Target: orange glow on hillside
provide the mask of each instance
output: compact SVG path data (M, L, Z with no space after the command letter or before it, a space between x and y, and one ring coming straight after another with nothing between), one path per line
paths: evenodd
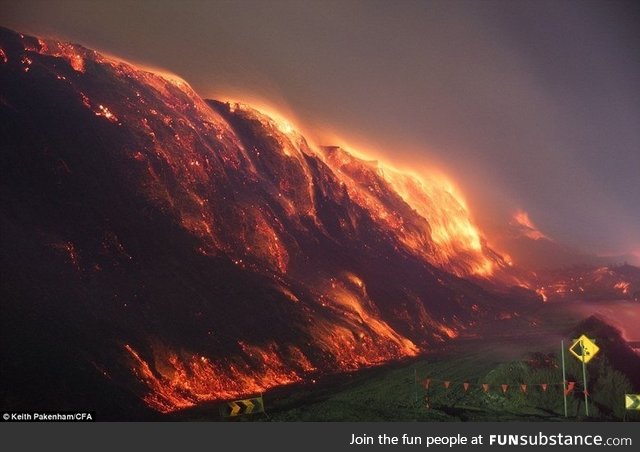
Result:
M275 103L265 98L248 93L240 93L236 95L232 95L227 93L217 93L207 98L211 98L231 105L232 107L249 110L253 110L270 119L277 127L280 132L288 136L295 137L299 137L304 136L308 141L310 138L309 131L305 128L292 109L283 102Z
M536 293L541 297L543 302L547 302L548 300L548 296L544 287L540 287L535 290Z
M133 370L139 379L150 389L144 400L151 408L161 412L168 412L193 406L202 401L233 399L247 395L260 393L272 387L300 381L300 373L314 369L301 351L294 347L287 350L280 350L274 343L263 348L240 343L245 352L255 363L255 368L251 368L247 363L229 360L224 363L211 361L208 357L192 354L179 354L169 351L157 351L154 356L155 366L150 365L135 349L128 344L124 346L132 359ZM298 360L299 371L294 370L292 365L281 360L283 355L289 355L291 361Z
M123 345L129 366L146 389L143 398L152 409L167 413L204 402L249 396L280 385L303 381L313 372L343 372L417 355L435 341L454 339L472 322L430 311L430 304L446 300L465 310L463 297L445 296L454 277L432 267L460 276L495 277L508 263L489 249L461 194L449 177L437 170L421 171L404 169L346 146L332 150L315 145L292 118L266 102L216 104L203 101L183 79L169 72L101 54L76 45L41 41L24 56L20 70L36 74L44 61L35 52L58 58L45 75L69 93L79 112L101 128L134 132L135 140L115 151L131 173L132 189L166 217L187 236L198 258L228 266L234 284L247 274L271 282L282 297L267 296L274 310L295 306L298 315L292 328L305 333L277 342L236 340L235 332L225 331L224 349L208 353L146 343L147 347ZM409 261L415 272L415 286L398 267L397 285L389 296L382 291L367 265L373 259L381 259L380 269L392 274L398 262ZM325 269L308 258L323 255L328 244L362 251L365 258L351 263L340 256ZM72 242L62 241L52 247L78 271L93 264ZM132 258L116 238L110 247L128 259ZM99 87L88 82L95 72L101 76Z
M485 277L493 275L495 264L484 252L482 235L479 229L472 220L466 203L450 179L439 172L433 172L421 174L409 170L399 169L389 163L369 158L363 153L352 149L331 147L325 153L325 160L342 179L354 199L369 211L404 243L410 250L434 264L462 276L471 274ZM381 201L380 195L386 188L375 186L376 180L360 180L367 177L361 173L368 170L374 172L376 177L380 178L427 224L423 226L406 224L406 219ZM425 238L425 233L435 245L435 249Z
M625 281L619 281L621 282L617 282L614 286L615 289L617 289L623 293L621 294L627 295L630 293L630 289L631 285L629 282Z
M432 250L420 235L403 229L402 221L395 213L384 208L368 193L354 188L351 195L371 211L392 230L398 229L403 243L419 255L428 257L429 261L462 276L470 274L489 277L494 271L494 262L484 255L482 234L472 220L466 202L451 180L441 172L434 170L422 173L398 168L386 161L380 161L376 163L378 173L409 206L428 223L428 235L437 247ZM65 58L76 71L85 72L85 53L89 52L98 63L110 65L119 73L140 78L153 87L172 105L176 100L166 82L178 88L193 102L192 106L213 123L220 120L182 78L166 70L138 63L134 66L123 59L106 54L99 54L75 45L40 40L39 52ZM303 144L306 151L315 153L317 148L302 135L300 127L278 108L261 99L253 98L250 106L243 103L230 103L230 108L243 110L256 117L267 128L273 128L274 133L282 135L282 151L285 156L297 159L303 172L310 177L301 152ZM268 260L281 272L286 272L287 254L276 235L264 221L257 218L262 224L256 231L263 231L261 243L267 243L263 257ZM197 209L202 212L197 215L190 214L182 218L183 225L216 247L215 232L211 226L212 222L204 202L197 202ZM108 107L81 94L85 105L93 109L95 114L115 123L123 119ZM315 218L312 193L309 185L308 202L302 203L287 198L283 199L283 206L293 216L302 205L307 214ZM197 178L205 178L199 159L194 156L187 162L197 174ZM194 138L175 133L174 139L191 148ZM342 147L362 160L371 160L365 153L347 146ZM247 241L245 248L259 251L261 245ZM462 267L454 268L448 265L457 260L466 261ZM186 110L190 105L181 102L175 105L179 110ZM231 131L218 132L218 137L233 136ZM154 132L149 130L150 138L156 139ZM150 110L150 115L158 115L156 111ZM240 162L228 162L234 167ZM197 201L198 196L193 192L192 197ZM169 155L163 155L162 159L169 159ZM169 118L158 118L166 122ZM140 98L141 106L145 99ZM237 262L242 260L238 255Z
M392 344L398 349L400 356L414 356L419 350L411 341L403 337L390 327L386 322L379 320L375 312L371 312L367 307L375 304L368 297L365 284L358 276L352 273L346 273L344 280L333 277L321 298L327 307L339 310L343 316L362 328L371 330L372 334L367 335L363 330L358 337L362 341L371 341L371 345L375 344L375 340L384 339L387 343ZM378 360L385 360L385 354L381 353L378 357L369 357L369 364ZM331 349L337 349L343 347L335 347L335 343Z
M85 63L81 48L78 46L71 44L45 40L39 39L38 42L40 49L38 49L39 53L50 55L56 57L61 57L67 60L71 67L76 71L81 73L85 73Z
M521 229L524 235L529 238L534 240L547 239L549 238L539 230L530 218L528 213L522 210L518 210L513 216L512 222Z

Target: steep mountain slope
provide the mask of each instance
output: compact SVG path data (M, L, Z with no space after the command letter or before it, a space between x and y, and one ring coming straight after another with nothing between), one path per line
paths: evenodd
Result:
M156 411L172 411L204 401L235 397L304 379L313 374L348 370L414 355L474 324L479 317L495 313L508 301L481 288L477 283L488 278L509 280L506 263L486 246L462 203L444 186L409 175L383 170L335 148L315 148L290 127L247 106L204 101L182 80L151 73L77 45L39 39L0 29L0 164L2 304L2 395L5 407L70 408L100 406L117 417L127 407L146 414L134 394Z

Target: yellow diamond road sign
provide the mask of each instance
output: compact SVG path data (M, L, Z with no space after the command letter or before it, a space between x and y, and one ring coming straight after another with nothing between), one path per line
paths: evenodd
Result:
M586 335L582 335L576 340L574 342L569 349L572 354L581 361L584 361L584 363L588 363L600 350L598 346L590 339Z

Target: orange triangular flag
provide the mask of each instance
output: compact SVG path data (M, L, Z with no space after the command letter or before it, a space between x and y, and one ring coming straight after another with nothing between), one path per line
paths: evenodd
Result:
M468 382L464 382L463 385L465 393L466 392L468 391L470 384Z
M504 393L506 393L508 389L509 384L502 384L501 386L503 394Z
M548 384L547 383L543 383L542 385L541 383L541 386L544 392L545 391L546 393L547 389Z
M431 381L431 379L426 379L422 381L424 382L423 383L426 389L429 389Z
M444 381L444 385L445 389L448 389L449 387L451 382L449 381Z
M569 381L565 390L564 393L565 396L572 392L574 388L575 384L575 382L571 381Z
M485 384L487 383L483 384L482 383L482 387L484 392L488 392L489 388L489 384Z
M527 385L525 384L521 384L520 387L522 392L525 393L527 392Z

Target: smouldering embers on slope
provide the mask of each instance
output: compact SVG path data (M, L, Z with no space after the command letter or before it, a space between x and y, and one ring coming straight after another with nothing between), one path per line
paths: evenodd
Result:
M195 239L194 250L206 258L228 257L239 269L264 276L299 311L306 324L294 326L307 333L301 344L277 342L255 344L237 340L237 353L224 357L212 357L184 348L176 349L155 338L145 355L135 343L123 342L122 349L139 380L147 387L146 403L162 413L188 407L203 401L230 398L260 392L275 386L300 381L317 372L351 370L417 354L434 342L455 337L473 322L472 315L482 309L447 286L464 284L460 278L478 281L486 279L515 281L508 272L509 264L487 244L462 199L444 178L400 170L386 163L358 158L343 148L311 144L288 121L270 117L247 105L202 100L182 79L146 71L80 46L18 35L0 49L0 68L22 72L23 77L41 77L72 97L70 101L100 122L100 134L124 137L113 151L127 161L128 184L158 211L172 218ZM383 305L371 276L341 263L339 258L322 258L323 243L341 248L345 243L380 261L381 269L390 262L408 261L421 267L453 305L451 314L429 304L431 294L422 294L407 286L399 289L398 303ZM50 245L68 256L67 261L79 272L97 274L103 270L69 237ZM114 235L109 248L131 260L136 259ZM74 166L60 158L60 172L72 175ZM311 248L317 258L328 261L310 260Z

